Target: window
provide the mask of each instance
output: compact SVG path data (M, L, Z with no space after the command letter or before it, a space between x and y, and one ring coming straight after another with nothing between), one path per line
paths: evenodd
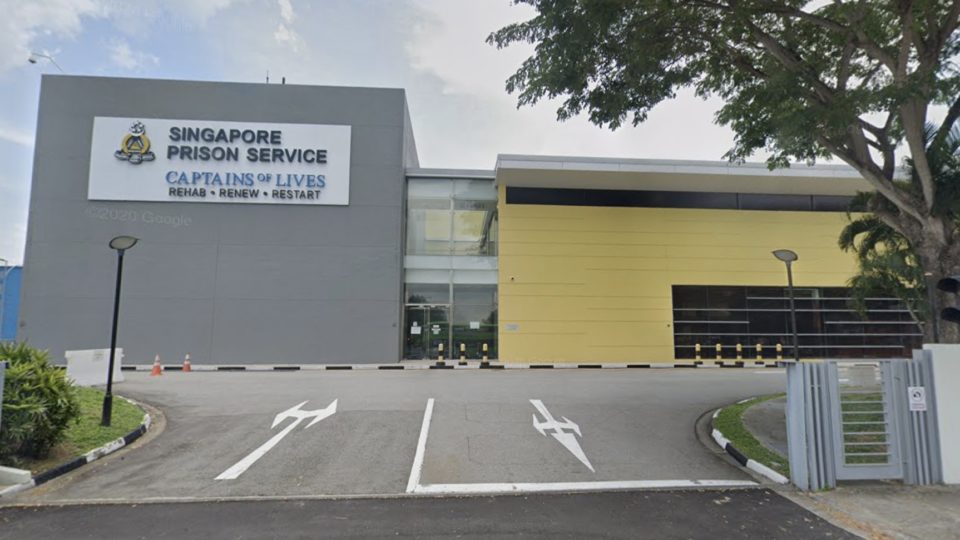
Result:
M406 286L406 304L450 304L449 284L430 284L408 283Z
M495 238L491 238L491 231L495 231L496 201L455 200L454 204L452 224L452 255L489 256L496 256Z
M459 356L462 344L465 356L470 359L479 359L483 353L483 345L487 344L488 356L492 358L496 358L497 318L497 292L496 285L468 285L454 284L453 289L454 304L453 311L453 341L455 356Z
M497 195L492 179L444 179L408 178L405 262L404 359L435 359L440 356L455 360L462 356L472 360L497 358Z
M408 183L406 255L429 255L446 256L457 255L493 257L497 255L497 230L496 191L491 180L444 180L410 179Z
M412 199L408 201L407 222L407 254L416 255L449 255L449 249L451 229L451 215L449 209L449 201L432 199Z

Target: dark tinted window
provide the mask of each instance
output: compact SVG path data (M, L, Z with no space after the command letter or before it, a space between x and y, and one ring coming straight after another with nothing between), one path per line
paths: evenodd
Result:
M506 187L506 204L586 206L690 208L758 210L825 211L846 211L851 197L839 197L779 194L746 194L710 192L655 191L542 188Z

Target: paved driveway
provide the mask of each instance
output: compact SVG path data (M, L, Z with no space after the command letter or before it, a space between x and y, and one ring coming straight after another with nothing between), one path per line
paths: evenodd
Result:
M646 487L733 486L749 484L752 479L697 441L694 428L697 418L708 410L749 396L782 390L784 381L780 370L620 370L484 371L469 370L234 373L170 373L154 378L131 372L115 392L153 404L165 412L167 429L149 444L90 465L66 479L24 494L15 502L142 501L261 497L375 495L414 493L481 493L554 490L567 491Z
M252 501L86 506L51 506L40 508L0 508L0 540L42 540L123 538L228 539L261 538L305 539L326 538L400 538L559 539L713 539L777 540L823 538L843 540L855 538L769 490L705 491L677 491L524 495L520 496L339 500Z

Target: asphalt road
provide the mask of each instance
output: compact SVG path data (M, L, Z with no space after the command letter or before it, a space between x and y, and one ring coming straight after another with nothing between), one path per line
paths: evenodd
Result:
M66 478L24 493L14 503L98 501L129 502L261 497L293 497L402 494L407 492L412 470L422 463L419 480L413 483L420 493L468 493L621 488L693 484L701 482L740 483L754 480L698 441L693 428L698 417L711 409L746 397L783 390L784 378L780 370L625 370L483 371L470 370L228 373L171 373L152 378L143 373L131 373L114 391L158 406L166 414L167 429L150 443L85 467ZM310 426L312 418L282 420L273 428L275 415L307 400L302 410L328 409L336 399L336 412ZM283 431L287 434L234 479L216 479ZM432 416L424 431L425 409L433 398ZM552 420L530 400L540 400ZM418 442L425 439L418 459ZM540 421L543 434L533 424Z
M768 490L753 489L736 491L628 492L613 493L452 498L424 498L181 503L173 504L74 506L0 509L0 539L42 539L161 538L189 539L256 538L506 538L555 539L559 538L762 539L856 538Z

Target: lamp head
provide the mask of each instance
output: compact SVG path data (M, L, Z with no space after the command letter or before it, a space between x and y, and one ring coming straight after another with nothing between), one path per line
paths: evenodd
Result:
M789 264L798 260L798 255L794 251L785 249L773 250L772 254L779 260L785 263Z
M134 246L138 242L138 238L130 236L125 236L121 235L116 237L112 239L109 243L110 248L119 251L124 251Z

